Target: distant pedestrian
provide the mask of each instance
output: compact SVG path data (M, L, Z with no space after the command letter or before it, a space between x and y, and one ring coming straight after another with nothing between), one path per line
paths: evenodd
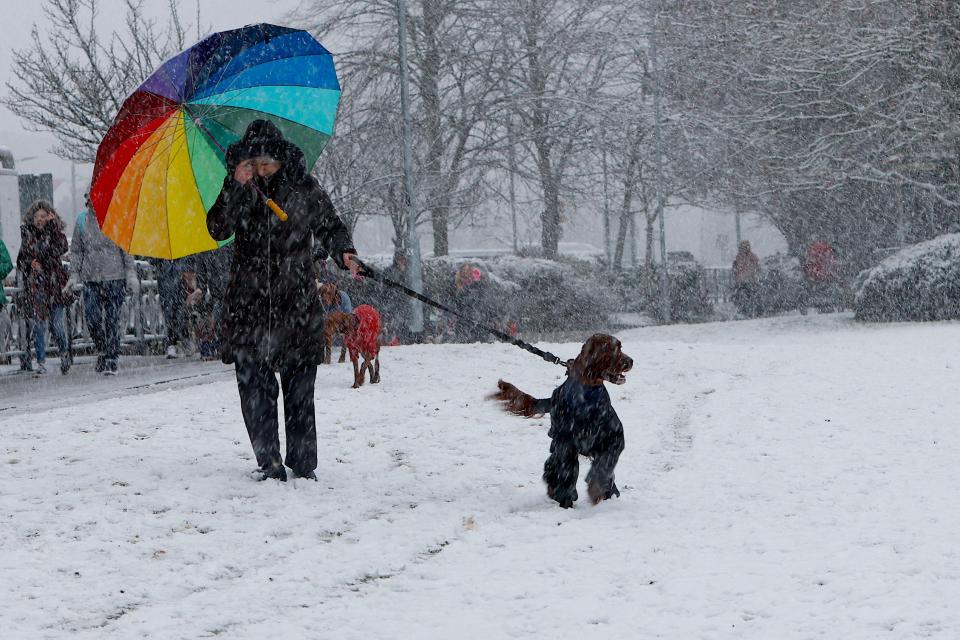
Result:
M837 260L834 250L828 242L821 240L809 245L805 251L804 272L807 278L812 282L823 283L833 280L837 275Z
M73 294L65 289L69 276L62 260L68 249L63 223L50 203L38 199L27 209L21 228L21 246L17 259L17 269L23 276L25 287L22 297L23 307L26 317L31 319L35 344L38 375L46 372L46 339L48 327L57 343L60 356L61 373L65 374L69 371L71 364L68 341L65 329L65 306L73 302Z
M820 312L841 311L844 307L843 294L839 272L839 262L833 247L824 240L818 240L807 247L804 257L803 269L805 277L804 307L811 305L816 307Z
M134 296L139 295L140 287L134 259L102 233L88 196L85 210L77 217L70 249L71 279L82 283L84 315L97 352L96 372L111 375L117 374L121 343L120 313L127 290Z
M740 311L748 318L753 318L761 315L762 309L760 297L760 263L758 257L752 251L749 241L744 240L739 243L738 252L733 263L734 290L733 295L734 302Z
M457 271L454 278L455 282L454 300L456 304L456 310L462 316L454 320L453 329L455 342L464 343L484 342L490 340L487 332L476 323L491 325L495 323L495 319L491 303L488 299L488 288L482 270L470 263L464 263Z
M160 305L166 331L165 352L167 358L178 358L188 349L189 323L188 313L185 306L186 293L182 276L183 271L193 270L192 258L180 258L175 260L157 259L151 259L157 281L158 293Z
M352 313L353 309L353 305L349 296L346 292L339 289L337 282L336 276L328 272L322 272L318 280L318 287L322 308L325 315L333 312Z
M211 308L213 323L213 347L218 353L222 331L223 313L226 290L229 281L230 271L234 253L234 244L230 243L215 250L205 252L192 256L192 268L196 275L199 286L204 290ZM188 316L191 312L188 302Z
M183 271L182 276L186 293L185 303L191 335L190 339L194 342L202 360L209 360L218 358L219 347L215 324L213 297L208 283L196 271Z

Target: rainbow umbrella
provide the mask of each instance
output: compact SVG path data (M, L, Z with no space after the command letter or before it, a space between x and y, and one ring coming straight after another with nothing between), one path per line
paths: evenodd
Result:
M98 149L91 188L91 203L104 234L130 254L163 258L177 258L217 248L219 244L207 233L206 214L220 192L226 172L225 151L255 119L268 119L305 153L308 168L313 166L333 131L341 91L330 52L306 32L264 23L213 34L167 61L127 98Z

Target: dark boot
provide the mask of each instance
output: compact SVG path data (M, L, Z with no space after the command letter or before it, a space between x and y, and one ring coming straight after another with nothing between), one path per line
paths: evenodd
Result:
M314 471L308 471L304 473L300 473L293 469L293 474L295 478L305 479L314 481L318 481L316 475Z
M262 481L270 479L274 479L283 482L287 482L287 475L283 465L270 465L270 466L258 469L258 474L257 481Z

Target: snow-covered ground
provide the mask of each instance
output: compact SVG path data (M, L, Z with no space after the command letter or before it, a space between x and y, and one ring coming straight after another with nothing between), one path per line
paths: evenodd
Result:
M190 365L206 373L171 385L143 384L117 395L95 378L28 412L30 387L0 379L0 395L13 409L0 412L0 625L6 638L605 638L960 638L960 508L960 399L956 360L960 342L959 324L860 326L843 314L635 330L620 335L637 364L626 385L610 391L626 429L627 446L616 473L622 498L564 511L547 501L539 477L548 446L545 421L512 418L484 399L501 376L540 396L560 382L562 370L506 345L402 347L384 350L383 384L352 391L348 365L321 368L318 378L320 482L256 483L247 476L254 466L230 372L218 364ZM560 356L573 356L580 345L547 345Z

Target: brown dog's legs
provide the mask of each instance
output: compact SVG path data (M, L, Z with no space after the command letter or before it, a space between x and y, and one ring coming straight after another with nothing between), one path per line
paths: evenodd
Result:
M340 363L344 363L346 358L347 348L345 342L344 343L341 348L341 351L338 362Z
M357 360L352 360L354 372L354 384L352 388L356 389L361 386L363 381L362 376L362 370Z
M380 382L380 371L379 354L374 359L374 367L371 376L371 383L376 384Z
M325 347L323 358L323 364L331 364L332 337L332 336L325 333L324 337Z
M365 353L363 355L363 363L360 370L361 374L361 385L365 380L365 378L368 372L372 383L373 381L373 366L369 354Z

